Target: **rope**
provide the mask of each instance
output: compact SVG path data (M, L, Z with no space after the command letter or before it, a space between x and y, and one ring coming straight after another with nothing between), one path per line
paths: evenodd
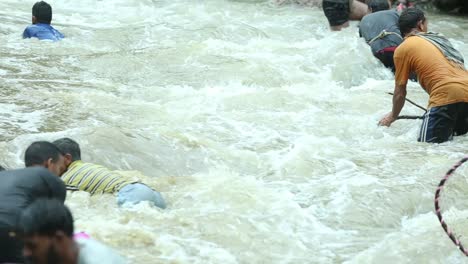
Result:
M455 170L468 160L468 156L466 156L453 166L446 174L440 182L437 189L435 193L435 201L434 199L435 211L437 216L442 227L446 233L455 245L462 251L465 256L468 256L468 250L464 248L460 241L456 238L454 233L449 229L442 216L441 211L439 204L439 202L440 194L443 188L449 177L453 174Z
M403 40L403 38L398 33L394 32L389 32L384 29L384 30L381 31L381 33L367 42L369 45L376 41L376 40L381 39L389 35L395 35L399 37L399 38Z
M397 117L397 121L399 119L424 119L424 115L422 116L403 115L402 115ZM404 99L413 105L421 109L426 113L427 113L427 110L423 107L417 104L409 99L406 98ZM386 94L393 95L394 95L393 93L389 92Z
M404 115L400 115L402 116L398 116L397 119L397 120L400 119L424 119L424 116L420 116Z
M427 109L417 104L409 99L406 98L404 99L413 105L421 109L425 112L427 112ZM388 93L388 94L393 95L394 95L393 93L389 92Z

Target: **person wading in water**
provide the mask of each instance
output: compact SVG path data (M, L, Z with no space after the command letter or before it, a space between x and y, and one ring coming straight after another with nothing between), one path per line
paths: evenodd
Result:
M411 73L415 72L422 87L429 95L429 108L424 117L418 140L424 142L441 143L452 139L454 135L465 135L468 131L468 72L465 68L463 57L444 36L436 33L428 33L428 22L422 10L415 8L408 8L403 11L399 19L399 27L401 32L405 37L403 43L396 49L394 57L396 71L395 76L395 85L392 111L380 120L379 125L390 126L398 117L405 103L407 83Z

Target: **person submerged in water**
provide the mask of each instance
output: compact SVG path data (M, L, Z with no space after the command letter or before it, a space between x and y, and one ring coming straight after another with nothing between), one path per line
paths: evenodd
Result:
M52 16L52 7L47 3L43 1L35 3L32 9L32 25L30 25L24 30L23 34L23 38L37 38L40 40L46 40L57 41L64 38L64 35L57 30L51 26Z
M403 11L399 19L399 27L405 38L402 44L396 49L394 57L396 71L395 76L395 85L392 111L379 121L379 125L389 126L396 120L404 105L405 101L407 83L411 72L415 72L422 87L429 95L429 108L424 117L418 141L423 142L441 143L452 139L453 135L465 135L468 131L468 72L465 68L463 58L460 52L456 50L446 38L439 34L428 32L428 22L423 11L417 8L408 8Z
M372 0L368 2L369 8L372 13L365 16L361 21L359 27L359 35L364 38L367 44L370 45L373 55L383 63L385 67L389 68L394 74L395 70L393 57L395 49L401 44L403 40L398 25L399 14L394 10L390 10L391 4L389 0Z
M92 194L103 193L117 193L117 201L120 206L127 203L134 204L144 201L148 201L161 208L166 208L166 204L160 193L152 189L148 186L142 183L135 181L131 181L121 178L123 177L102 166L81 161L81 151L77 142L69 138L62 138L53 142L64 155L65 159L65 164L67 168L66 172L62 175L62 179L68 187L74 187Z
M113 250L99 242L86 236L78 236L74 235L74 222L72 214L61 200L41 198L36 200L24 209L20 215L17 225L17 232L24 244L23 255L27 263L44 264L58 263L65 264L121 264L128 262Z
M323 11L329 23L331 31L338 31L349 26L349 20L361 20L368 12L368 8L366 4L362 2L355 0L323 0L322 5Z

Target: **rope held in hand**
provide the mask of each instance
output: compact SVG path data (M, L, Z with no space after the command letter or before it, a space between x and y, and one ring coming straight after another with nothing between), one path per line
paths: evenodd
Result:
M401 115L397 117L397 121L399 119L424 119L424 116L419 116L405 115Z
M409 99L405 98L405 100L417 107L421 109L425 112L427 112L427 109L417 104ZM394 95L393 93L389 92L388 93L388 94L393 95Z
M424 115L422 116L403 115L402 115L397 117L397 121L399 119L424 119ZM413 105L421 109L426 113L428 111L425 108L417 104L409 99L406 98L404 99ZM394 95L393 93L389 92L386 94L393 95Z
M435 193L435 198L434 203L435 207L435 211L440 223L441 223L442 227L446 233L455 245L462 251L465 256L468 256L468 250L464 248L464 247L461 243L456 237L454 233L449 229L442 216L441 211L439 204L439 202L440 194L443 188L449 177L453 174L455 170L468 160L468 156L466 156L454 165L446 174L440 182Z

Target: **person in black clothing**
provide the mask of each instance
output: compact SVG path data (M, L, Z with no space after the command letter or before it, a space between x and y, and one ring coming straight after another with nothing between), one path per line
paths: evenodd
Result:
M16 225L21 211L31 204L35 199L43 197L46 198L55 198L62 202L65 202L66 192L65 185L61 179L44 168L38 167L28 168L15 170L1 171L0 176L1 181L0 188L0 263L23 263L22 252L22 243L16 237Z

